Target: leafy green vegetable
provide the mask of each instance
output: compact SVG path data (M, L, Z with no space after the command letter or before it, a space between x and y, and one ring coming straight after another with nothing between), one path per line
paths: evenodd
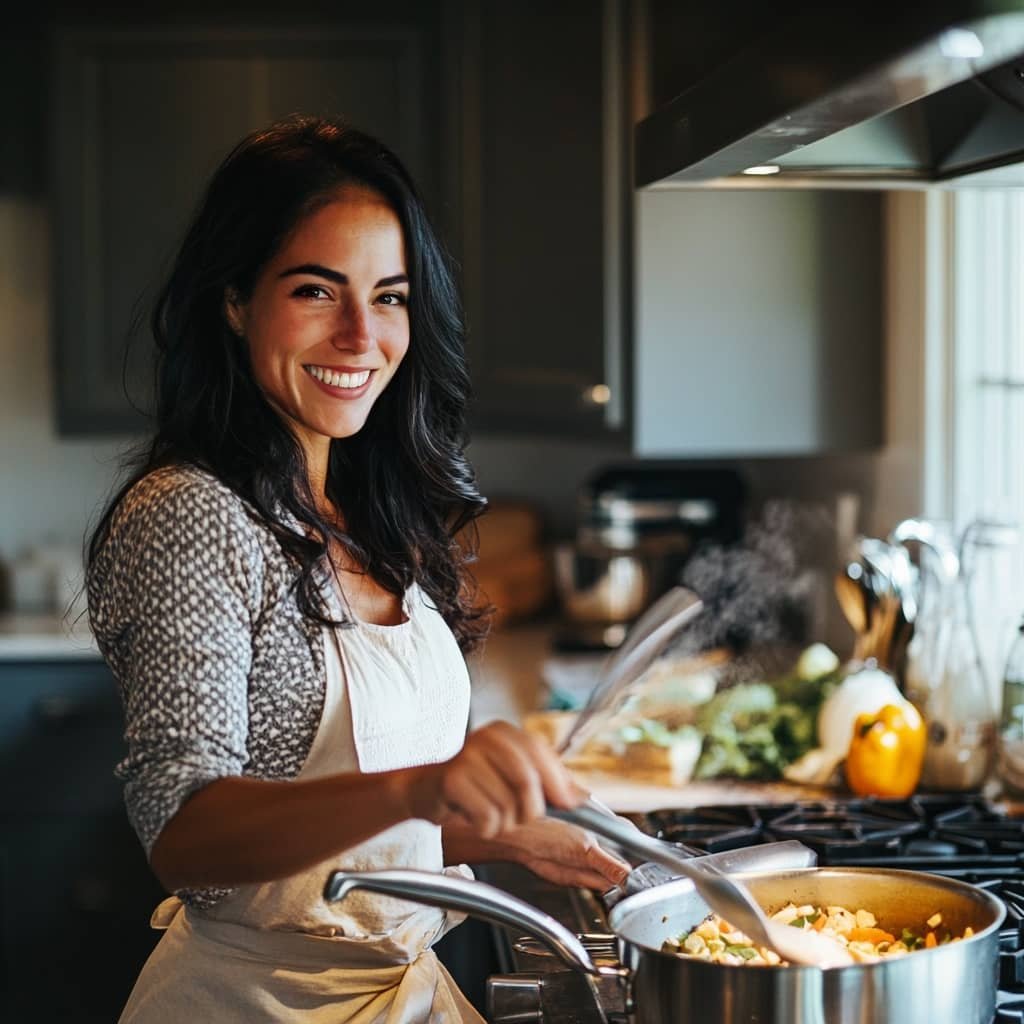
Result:
M748 683L737 685L718 693L700 709L697 726L705 736L702 751L695 772L697 778L728 776L743 778L776 779L781 777L783 769L817 745L817 721L820 707L837 682L838 676L834 674L809 681L794 674L772 682Z
M665 747L671 746L675 740L688 734L696 734L693 726L685 725L675 730L669 728L663 723L657 720L644 718L635 723L624 726L619 730L618 735L621 739L628 743L644 742Z

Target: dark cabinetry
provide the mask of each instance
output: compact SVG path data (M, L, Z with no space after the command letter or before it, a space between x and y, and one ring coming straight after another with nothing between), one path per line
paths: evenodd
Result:
M115 685L106 667L97 661L0 662L0 998L5 1020L73 1020L90 1024L108 1024L117 1017L138 972L158 937L148 926L149 913L163 895L128 824L114 767L122 755L121 712Z
M626 83L627 26L624 3L527 1L520 4L465 4L462 90L464 249L467 307L480 427L502 430L546 430L588 436L606 435L625 426L628 410L629 277L631 192L628 165L630 127Z
M250 3L223 10L143 29L74 28L57 34L54 95L55 363L59 424L65 434L137 431L145 421L125 398L121 362L130 337L127 383L136 405L145 408L150 380L148 329L137 317L162 277L200 188L224 150L246 131L290 111L341 112L390 143L409 164L458 260L468 322L476 433L604 438L641 456L670 457L806 454L873 447L880 435L883 201L875 195L632 191L632 126L650 99L691 75L728 41L696 14L670 17L671 4L636 5L623 0L498 3L450 0L399 3L384 20L348 4L317 6L314 29L279 20L265 28L239 28L268 18Z
M252 13L178 26L64 28L56 33L52 155L56 273L55 312L58 423L63 434L132 432L142 428L152 382L146 313L204 183L218 160L242 134L290 111L342 113L391 144L410 165L459 261L469 323L472 367L477 395L475 426L486 429L553 430L594 436L626 423L629 219L628 129L623 78L623 2L495 4L453 0L426 4L375 23L357 22L349 9L321 15L316 29L233 27L253 21Z
M56 30L54 56L53 220L55 239L55 311L58 423L63 433L116 433L140 430L150 398L152 373L146 314L204 185L218 162L245 133L291 113L340 114L388 141L408 164L428 194L437 191L436 141L436 104L429 104L435 72L418 25L397 20L382 24L325 22L309 29L275 24L260 29L197 21L186 27L164 24L134 28L68 27Z

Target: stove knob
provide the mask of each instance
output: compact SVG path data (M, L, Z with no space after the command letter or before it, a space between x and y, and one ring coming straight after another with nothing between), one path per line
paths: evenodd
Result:
M543 1021L542 1000L542 975L534 973L520 973L503 975L492 975L488 978L486 995L488 1019L493 1024L536 1024Z

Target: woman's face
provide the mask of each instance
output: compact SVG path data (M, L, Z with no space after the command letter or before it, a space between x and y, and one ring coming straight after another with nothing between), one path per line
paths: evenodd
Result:
M403 233L398 217L381 195L360 185L341 188L336 197L301 221L260 274L247 303L226 299L228 322L247 340L255 379L276 410L284 416L309 455L325 457L330 439L352 436L363 427L373 405L395 373L409 346L408 284Z

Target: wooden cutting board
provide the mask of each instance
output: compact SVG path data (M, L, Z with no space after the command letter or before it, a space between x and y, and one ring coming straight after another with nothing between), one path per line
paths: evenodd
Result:
M737 780L693 780L680 786L672 786L653 781L600 772L571 769L577 782L618 813L641 813L662 809L675 809L714 805L753 803L785 803L799 801L835 801L845 795L836 789L798 785L782 782L745 782Z

